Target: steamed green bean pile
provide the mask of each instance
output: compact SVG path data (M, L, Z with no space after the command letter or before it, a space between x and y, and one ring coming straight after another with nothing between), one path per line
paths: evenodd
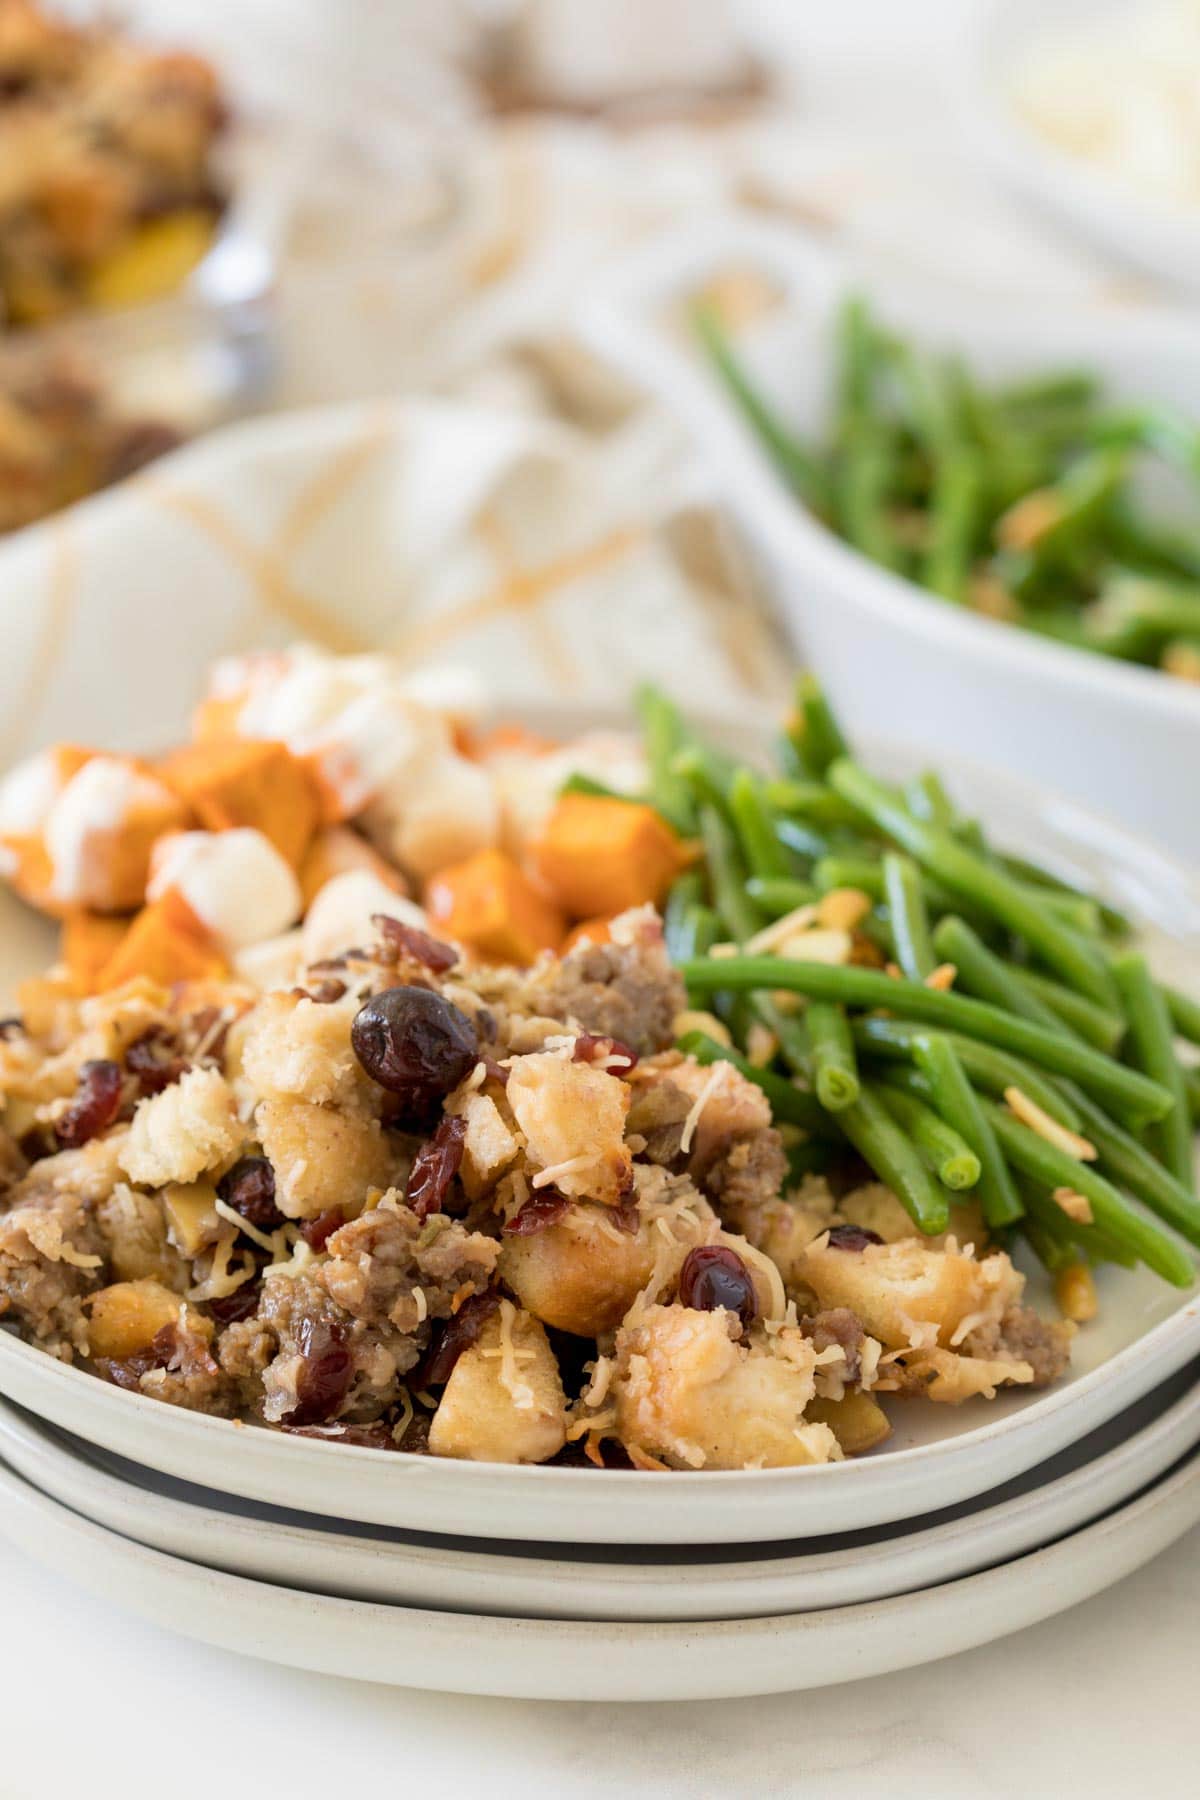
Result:
M1053 1276L1100 1263L1144 1264L1176 1286L1194 1281L1200 1217L1193 1165L1193 1114L1198 1084L1180 1043L1200 1044L1200 1004L1158 984L1132 940L1129 922L1102 900L991 843L979 822L962 815L933 773L898 787L871 774L853 755L818 685L805 676L773 770L750 769L698 739L669 701L655 690L641 695L653 804L702 847L697 863L675 883L666 906L666 938L700 1020L680 1045L704 1062L727 1059L766 1093L788 1148L793 1180L859 1159L897 1195L921 1233L945 1231L953 1201L975 1198L991 1235L1004 1244L1021 1235Z
M836 327L832 415L822 443L802 444L753 386L713 310L698 314L698 327L713 362L785 480L814 513L864 555L949 601L1070 644L1200 681L1200 522L1195 505L1200 481L1200 424L1160 405L1110 406L1093 376L1072 369L1005 386L983 385L958 358L925 354L884 329L857 297L844 303ZM1186 532L1161 520L1140 495L1153 464L1165 465L1182 484L1197 525Z

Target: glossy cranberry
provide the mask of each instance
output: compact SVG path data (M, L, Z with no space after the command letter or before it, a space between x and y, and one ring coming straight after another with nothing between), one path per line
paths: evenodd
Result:
M428 1117L439 1101L465 1077L478 1057L475 1033L467 1017L442 996L424 988L406 986L386 990L368 1000L353 1019L352 1044L361 1066L372 1079L398 1098L404 1117L416 1121Z
M466 1120L460 1116L444 1116L434 1135L417 1153L406 1188L406 1202L421 1220L441 1210L448 1191L461 1166L466 1134Z
M830 1228L828 1234L829 1247L848 1252L859 1252L872 1245L882 1244L883 1240L877 1233L870 1229L852 1224L837 1224Z
M110 1060L86 1061L80 1068L76 1094L67 1109L57 1121L55 1129L59 1144L65 1148L79 1148L105 1130L116 1120L121 1104L123 1076L118 1064Z
M684 1306L697 1310L710 1311L723 1308L737 1314L744 1326L749 1326L757 1315L758 1305L755 1287L744 1262L733 1250L721 1245L705 1245L691 1249L683 1264L679 1280L679 1299Z
M288 1424L301 1426L325 1423L334 1415L348 1392L353 1376L353 1355L345 1340L345 1328L337 1322L306 1318L301 1323L298 1334L298 1345L302 1361L296 1381L297 1404L288 1417Z
M285 1221L275 1204L275 1176L273 1167L267 1158L260 1156L249 1156L240 1159L217 1183L218 1195L231 1209L260 1231L269 1232L277 1230Z
M448 1380L460 1356L476 1342L488 1320L499 1307L500 1295L492 1288L465 1299L457 1312L435 1329L435 1336L425 1356L406 1378L410 1393L419 1393L430 1387L442 1385Z

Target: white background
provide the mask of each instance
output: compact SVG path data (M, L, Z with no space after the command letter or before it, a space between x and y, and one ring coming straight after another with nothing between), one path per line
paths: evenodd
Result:
M393 1691L295 1673L195 1646L100 1606L0 1545L0 1690L4 1697L0 1800L53 1800L80 1790L97 1800L214 1800L263 1792L308 1800L362 1792L442 1797L654 1795L661 1800L699 1800L707 1796L886 1795L893 1800L982 1800L986 1797L1152 1793L1164 1800L1197 1792L1195 1670L1200 1594L1200 1531L1107 1595L1022 1636L901 1676L804 1695L729 1704L641 1708L520 1704ZM969 0L756 0L754 7L801 65L805 100L815 122L932 139L945 127L940 82L949 40L971 10ZM343 1L255 0L280 28L340 12ZM238 12L236 0L211 0L208 20Z

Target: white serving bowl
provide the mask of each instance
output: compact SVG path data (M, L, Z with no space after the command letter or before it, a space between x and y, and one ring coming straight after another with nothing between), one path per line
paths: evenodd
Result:
M173 1481L86 1445L0 1400L0 1458L32 1485L95 1523L153 1549L219 1570L319 1593L393 1604L530 1617L655 1622L759 1617L874 1602L973 1574L1029 1552L1089 1523L1157 1480L1200 1442L1200 1370L1194 1364L1098 1431L990 1496L905 1524L823 1539L737 1548L707 1545L671 1550L567 1544L552 1557L546 1546L385 1531L234 1502L208 1490Z
M850 278L826 248L796 231L731 214L680 230L635 253L600 279L578 321L592 348L674 410L743 531L776 603L852 729L923 744L940 757L975 756L1055 786L1161 840L1188 862L1200 865L1200 824L1191 775L1200 749L1200 691L1155 671L1067 648L947 603L866 559L809 514L787 487L681 322L681 308L710 278L733 271L763 279L780 300L738 338L745 365L770 402L803 434L821 428L831 359L830 321ZM1062 366L1094 368L1116 398L1160 399L1200 414L1200 323L1180 313L1097 308L1077 311L971 301L898 283L875 299L884 318L905 333L961 354L985 376L1017 375Z
M1037 1395L1016 1391L957 1407L892 1404L893 1437L873 1456L805 1469L657 1474L466 1463L303 1440L177 1409L108 1384L0 1331L0 1393L89 1442L168 1475L251 1500L346 1519L443 1534L563 1542L695 1544L763 1542L865 1528L925 1514L988 1491L1049 1458L1138 1400L1200 1353L1200 1293L1172 1289L1146 1270L1102 1269L1100 1317L1078 1335L1068 1376ZM1024 853L1097 890L1140 921L1157 968L1164 977L1200 992L1200 895L1189 876L1168 858L1111 824L1026 783L960 763L949 782L957 804L985 821L998 844ZM0 895L0 993L45 958L40 920L29 938L29 916L10 894ZM613 714L545 704L520 712L533 728L552 736L616 720ZM922 767L914 753L872 747L868 760L900 781ZM764 748L766 733L744 728L718 734L744 755ZM1030 1291L1044 1307L1053 1303L1036 1273Z
M1200 208L1190 212L1125 185L1106 171L1057 148L1022 117L1009 92L1010 81L1031 46L1059 30L1084 31L1118 14L1134 15L1139 0L988 0L982 10L973 10L962 34L961 53L952 59L949 89L963 132L985 164L1014 190L1093 243L1159 280L1195 293L1200 287ZM1140 0L1147 11L1161 0ZM1194 82L1197 71L1180 71Z

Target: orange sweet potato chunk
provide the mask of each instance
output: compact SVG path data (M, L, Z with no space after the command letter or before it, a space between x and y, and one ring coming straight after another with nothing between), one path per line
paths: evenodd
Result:
M612 916L644 903L660 903L672 881L691 859L687 848L656 811L647 805L599 796L570 793L560 796L546 824L536 852L538 872L562 908L572 917Z
M197 743L173 752L160 767L160 776L196 815L203 827L213 831L248 826L262 832L293 867L298 867L318 824L318 797L306 766L282 744L263 740L224 739Z
M400 895L408 892L404 877L358 833L345 826L332 826L317 831L297 868L305 912L321 888L336 875L363 868L373 874Z
M599 945L611 943L611 921L607 916L583 921L572 928L562 943L560 954L565 955L582 943L587 942Z
M179 894L171 889L158 900L145 906L135 917L113 955L100 971L98 985L101 990L113 989L137 977L144 977L167 988L179 982L218 977L228 972L226 964L198 917Z
M99 990L101 975L118 950L129 929L129 919L79 910L68 914L63 923L59 958L64 964L73 990L82 996L92 994Z
M485 849L433 876L426 889L425 906L442 933L488 960L524 966L534 961L540 951L557 949L565 932L565 921L557 907L539 891L509 856L495 849Z

